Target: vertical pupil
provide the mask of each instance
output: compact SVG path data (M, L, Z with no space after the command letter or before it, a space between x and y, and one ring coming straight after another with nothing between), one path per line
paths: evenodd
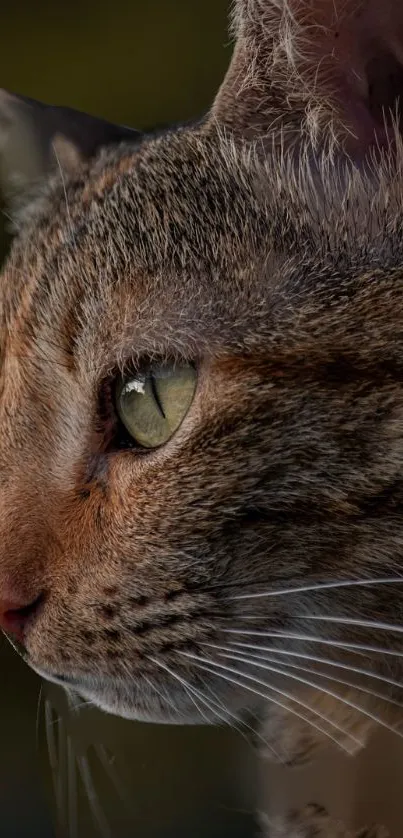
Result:
M151 390L156 404L163 418L166 419L166 417L158 392L154 375L151 372L150 378Z

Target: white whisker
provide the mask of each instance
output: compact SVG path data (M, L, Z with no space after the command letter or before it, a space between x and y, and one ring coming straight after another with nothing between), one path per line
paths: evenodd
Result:
M203 685L204 689L214 696L213 700L209 699L211 703L210 708L221 721L228 727L229 719L232 719L231 726L245 741L249 746L249 741L242 727L250 730L253 735L260 739L267 749L268 748L276 759L281 762L280 756L257 731L254 730L251 725L243 722L241 728L239 719L235 714L228 710L216 694L206 682L203 678ZM202 693L194 687L193 688L199 696L200 700L205 700ZM222 712L215 711L212 705L220 707Z
M310 687L339 701L345 705L365 716L375 723L380 725L403 739L403 733L391 726L361 706L341 696L332 690L323 687L318 683L304 677L293 674L273 666L266 666L263 664L255 664L261 668L265 669L274 673L279 674ZM240 674L253 680L253 676L249 676L243 672L238 674ZM267 683L258 681L260 683L264 683L265 686L269 686ZM190 653L180 653L187 655ZM233 670L238 673L238 670ZM243 662L249 662L247 660Z
M68 806L68 822L69 838L78 838L78 799L77 776L77 768L76 757L72 741L71 736L67 736L67 784Z
M340 726L312 707L308 704L287 691L283 690L244 672L234 668L226 666L210 659L203 658L184 652L180 652L181 655L193 659L201 669L209 672L217 677L218 676L225 678L220 671L211 668L212 665L225 672L233 673L266 688L299 706L312 713L344 736L348 735L351 740L362 748L364 743L353 735L347 732ZM278 699L266 694L262 693L242 682L226 677L227 680L265 699L270 701L277 706L291 713L316 729L323 734L327 736L340 747L341 744L339 740L325 729L293 708L291 708Z
M360 586L368 586L392 584L399 584L403 583L403 577L396 577L392 578L388 578L355 580L332 582L313 584L296 587L292 587L266 592L250 593L241 594L234 596L228 598L232 600L239 600L272 597L282 596L289 594L321 591L330 589Z
M169 697L162 693L162 692L152 681L149 677L143 674L142 679L157 696L158 696L162 703L162 707L165 705L170 707L174 712L176 714L180 713L180 709L173 703ZM137 680L133 676L132 672L130 670L129 666L124 664L123 667L128 676L130 681L137 684Z
M298 619L305 619L313 621L326 622L337 624L357 626L358 627L370 628L403 634L403 626L399 625L356 618L351 618L340 616L314 615L294 615Z
M121 801L127 808L127 801L130 800L130 794L121 777L116 770L111 759L109 757L106 749L104 745L95 745L94 748L97 756L105 772L111 781L115 789L115 790Z
M208 716L206 714L200 706L199 704L200 698L195 692L194 694L193 688L188 687L184 687L185 691L189 697L191 699L199 714L204 720L207 724L212 724L212 719ZM217 713L211 706L206 699L205 701L202 702L212 714L213 718L220 719L219 714L217 717Z
M336 648L356 650L360 653L367 653L367 652L398 657L403 657L403 652L394 651L390 649L364 644L341 641L328 638L324 638L313 635L309 635L278 630L279 631L263 631L243 629L221 629L222 633L240 635L244 636L265 637L273 638L279 640L287 639L321 644Z
M73 235L73 227L67 193L65 176L63 170L57 151L55 143L52 142L52 149L56 159L61 179L64 195L66 210L70 232Z
M36 747L39 748L39 739L40 719L40 715L42 699L43 691L43 683L41 683L38 696L37 709L36 714L35 727L35 731Z
M237 716L229 711L228 710L223 703L206 682L203 678L203 689L208 691L209 695L213 695L213 699L209 698L209 702L210 700L216 706L220 708L221 712L220 714L216 711L217 715L226 726L230 717L236 722L235 728L246 740L246 736L238 726L239 720ZM203 693L194 687L193 688L198 694L200 698L204 698Z
M204 689L207 689L209 693L213 695L214 699L222 708L225 714L225 718L223 720L227 722L229 716L233 721L232 726L247 742L249 744L248 740L244 733L242 728L248 729L253 735L256 738L267 748L280 764L284 761L281 756L267 741L259 732L244 720L240 721L238 717L227 708L219 698L213 689L204 681Z
M182 677L173 671L170 667L158 660L150 656L149 655L149 660L169 674L173 678L180 683L188 696L196 708L201 717L209 724L211 723L211 719L207 717L203 711L199 706L197 699L202 700L209 711L213 713L213 716L218 717L216 712L207 700L191 685Z
M288 661L282 661L282 666L294 669L326 679L340 685L355 689L359 691L403 709L403 702L391 698L386 695L357 684L353 682L338 678L320 670L306 667L299 664L291 663ZM262 657L255 655L251 655L247 657L240 652L235 652L229 653L221 653L223 657L240 661L264 669L263 662L278 664L278 659L273 658L266 656ZM273 667L268 667L268 671L273 671Z
M80 710L85 707L93 706L92 700L86 699L82 699L80 695L71 688L67 687L63 687L64 691L67 701L69 713L78 715Z
M55 722L60 723L60 719L49 700L45 700L45 715L46 737L48 752L48 756L56 802L56 806L59 816L64 811L63 800L63 793L61 784L60 771L57 749L57 741L54 726ZM53 713L55 713L56 719L52 718Z
M79 755L77 758L78 765L92 814L95 821L103 838L113 838L111 830L100 803L99 798L94 785L87 757L83 755Z
M83 699L82 701L77 701L77 702L73 704L69 704L69 710L73 713L77 713L85 707L93 707L93 703L91 700L87 699Z
M164 694L162 692L147 676L143 674L142 679L147 683L151 690L157 694L161 701L163 706L166 705L170 707L176 715L180 712L178 707L172 702L170 698Z
M217 644L203 643L204 646L226 652L230 651L233 646L237 652L240 649L246 649L255 652L268 652L272 654L297 658L352 672L352 673L368 677L401 689L403 688L403 683L393 679L382 676L371 671L360 667L356 667L327 659L323 657L302 653L251 644L236 642L231 642L226 646L221 646Z

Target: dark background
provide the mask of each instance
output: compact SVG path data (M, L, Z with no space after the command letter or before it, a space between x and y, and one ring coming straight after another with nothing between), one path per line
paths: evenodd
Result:
M252 834L250 786L253 782L250 751L235 735L222 730L162 728L125 722L83 709L79 721L72 719L64 697L44 686L39 700L41 684L0 637L0 835L5 838L50 838L53 834L49 812L57 810L65 828L59 833L71 838L133 836L159 838L245 836ZM190 119L206 111L225 72L231 53L227 31L227 1L221 0L116 0L106 3L101 0L52 0L15 0L2 6L0 34L0 86L46 102L68 105L139 129ZM110 782L89 750L104 743L126 788L116 800ZM81 753L89 758L97 801L88 807L88 793L76 770ZM54 738L59 762L58 771L49 767L49 742L46 738L44 707L56 706L46 734ZM0 216L0 242L4 234L4 218ZM129 797L131 813L123 815ZM99 826L94 826L97 810Z

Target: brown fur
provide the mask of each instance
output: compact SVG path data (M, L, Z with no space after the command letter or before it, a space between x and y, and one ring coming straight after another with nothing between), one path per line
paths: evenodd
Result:
M339 822L331 820L325 810L314 804L306 806L302 811L293 813L286 821L270 822L267 818L263 818L263 827L268 830L268 838L388 838L388 833L381 827L375 827L366 828L354 833L348 830Z
M346 126L360 110L339 97L326 40L304 38L315 47L300 66L292 37L302 35L297 2L286 51L280 24L295 6L260 1L237 4L238 43L228 78L209 117L198 126L110 146L68 172L57 155L57 171L17 217L18 234L1 278L0 311L0 599L29 603L42 593L41 607L26 628L26 660L45 676L70 682L102 708L125 716L164 720L229 719L251 710L265 720L262 730L281 758L290 761L311 751L329 732L351 751L366 737L372 715L389 722L388 703L359 689L372 687L370 679L351 674L355 687L334 686L315 673L297 673L343 696L347 704L291 677L295 669L273 675L219 653L233 638L226 630L285 631L402 650L401 635L375 628L310 621L310 614L401 623L401 585L354 587L242 600L235 597L301 585L399 575L403 542L403 335L402 152L399 137L370 169L363 165L369 134L355 136L356 170L342 154ZM113 446L116 423L109 387L118 371L139 360L165 357L195 360L199 371L196 397L178 433L161 449L141 455ZM261 646L307 653L372 670L379 677L402 678L401 658L373 653L369 661L341 648L300 641L260 638ZM283 715L287 706L317 722L325 714L324 736ZM352 4L342 4L343 40L357 33ZM316 47L326 55L327 76L315 75ZM330 126L319 121L312 133L310 114L334 114ZM277 76L273 47L281 35L284 53ZM299 139L297 156L287 153L287 129ZM318 20L328 27L330 2L317 5ZM335 55L342 76L350 57L347 49ZM400 694L389 682L382 690L394 701ZM265 687L236 674L238 670L265 681ZM283 706L270 713L270 699L278 700L282 690ZM369 2L365 20L370 30L375 12ZM233 667L231 684L217 663ZM285 93L295 83L292 100Z

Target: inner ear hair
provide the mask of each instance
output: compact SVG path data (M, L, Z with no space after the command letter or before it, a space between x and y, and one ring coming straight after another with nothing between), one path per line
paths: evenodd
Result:
M236 0L233 13L234 53L226 78L218 93L209 120L228 127L234 132L250 138L268 135L271 140L293 143L307 136L312 143L334 142L341 144L354 156L361 158L371 147L388 143L395 124L403 88L403 3L398 0L277 0Z
M59 169L62 173L72 174L77 171L84 161L84 159L77 146L70 140L62 134L58 133L53 138L51 142L51 150L54 158Z

